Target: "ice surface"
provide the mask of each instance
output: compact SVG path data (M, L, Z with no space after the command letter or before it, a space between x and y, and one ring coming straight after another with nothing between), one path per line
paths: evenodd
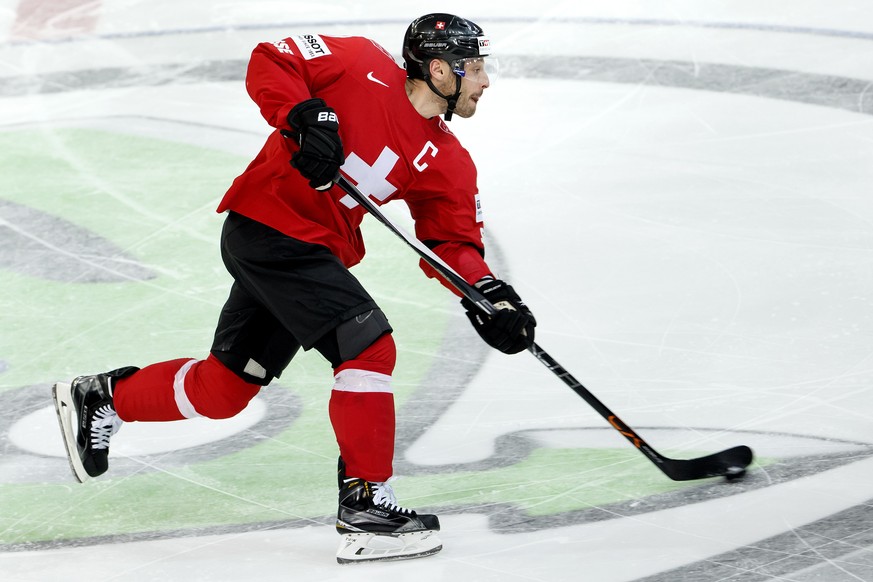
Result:
M314 3L105 0L101 2L8 0L0 2L0 281L0 580L8 581L85 580L361 580L826 581L873 580L871 555L873 319L873 8L865 0L772 2L635 1L427 3L329 1ZM254 44L302 32L369 35L396 53L406 21L430 10L455 11L488 28L501 59L502 77L484 95L475 118L451 123L478 165L491 261L537 313L537 341L662 453L685 459L743 443L754 447L759 460L743 483L671 483L554 376L527 353L509 358L483 350L451 296L418 275L415 258L376 224L364 225L370 253L360 273L393 320L399 346L397 491L403 504L440 512L445 550L423 561L343 567L335 563L333 466L336 454L325 411L331 371L316 355L304 355L240 417L224 423L125 426L115 441L109 476L79 487L68 473L48 398L50 383L81 373L204 353L230 282L217 257L217 199L258 149L268 129L245 92L242 75Z

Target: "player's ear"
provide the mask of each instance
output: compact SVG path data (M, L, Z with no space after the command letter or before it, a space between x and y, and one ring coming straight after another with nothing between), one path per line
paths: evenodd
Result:
M444 60L435 58L430 61L429 66L429 72L431 77L437 79L441 79L450 72L450 67L448 63Z

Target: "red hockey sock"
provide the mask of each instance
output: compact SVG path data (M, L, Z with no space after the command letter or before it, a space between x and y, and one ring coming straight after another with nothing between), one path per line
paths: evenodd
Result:
M394 400L390 382L396 357L396 350L392 335L385 334L354 359L344 363L336 369L335 383L329 405L330 418L346 468L346 475L372 481L386 481L393 473L393 465L395 430Z
M386 481L393 475L393 465L395 425L393 393L358 393L333 389L329 405L330 418L335 432L341 455L346 465L346 475L376 482Z
M115 384L113 399L116 411L123 421L167 421L204 416L211 418L228 418L239 413L258 392L261 386L248 384L227 368L211 354L206 360L180 359L150 365L125 378L119 379Z

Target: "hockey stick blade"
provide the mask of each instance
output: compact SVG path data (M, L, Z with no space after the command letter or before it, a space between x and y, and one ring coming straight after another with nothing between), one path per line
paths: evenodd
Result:
M664 457L649 445L544 350L535 343L528 349L539 361L580 396L668 477L673 480L684 481L723 476L730 480L741 478L753 459L752 450L746 446L739 446L699 458L683 460ZM475 287L468 283L440 258L420 241L397 226L380 211L379 207L341 174L336 184L369 213L401 239L441 276L469 300L478 306L486 314L492 314L497 310Z
M662 470L667 476L676 481L684 481L723 476L729 480L739 479L745 475L746 469L753 460L753 452L748 446L740 445L723 451L706 456L687 460L682 460L663 458L663 465Z
M703 457L685 460L668 458L659 453L586 388L547 352L534 343L529 350L535 357L603 417L616 430L648 458L669 478L676 481L684 481L723 476L730 480L742 478L753 459L752 450L746 446L740 446Z

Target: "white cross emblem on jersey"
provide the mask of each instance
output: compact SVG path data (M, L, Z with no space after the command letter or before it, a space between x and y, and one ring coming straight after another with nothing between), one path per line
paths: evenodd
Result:
M343 172L355 181L358 189L364 194L383 202L398 189L386 179L400 157L386 146L382 151L374 164L370 166L356 154L352 152L348 155L342 168ZM349 208L353 208L359 204L350 196L346 195L339 201Z

